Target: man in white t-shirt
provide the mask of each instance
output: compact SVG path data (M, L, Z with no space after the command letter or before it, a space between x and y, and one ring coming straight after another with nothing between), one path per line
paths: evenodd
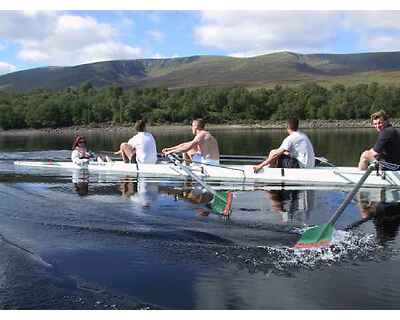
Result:
M140 164L155 164L157 160L157 153L155 140L152 134L145 130L146 124L144 120L140 120L136 122L135 127L137 134L130 139L127 143L125 142L120 145L120 150L114 153L121 155L124 162L132 162L133 156L136 156L136 162Z
M289 135L285 138L279 148L271 150L266 160L259 164L253 167L254 172L258 172L265 166L269 167L290 168L313 168L315 165L315 156L312 144L307 136L303 133L298 131L298 119L289 119L287 123L287 131Z

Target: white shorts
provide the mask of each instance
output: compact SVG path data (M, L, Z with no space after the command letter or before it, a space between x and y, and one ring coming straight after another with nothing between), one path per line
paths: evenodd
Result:
M192 161L195 163L207 164L214 165L219 165L219 160L210 159L206 159L200 154L197 153L192 156Z

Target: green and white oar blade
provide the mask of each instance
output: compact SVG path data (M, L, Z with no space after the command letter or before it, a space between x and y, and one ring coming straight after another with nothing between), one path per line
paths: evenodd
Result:
M215 194L211 203L211 207L212 211L218 214L226 216L229 216L231 212L232 202L232 194L229 190L228 192L218 192Z
M295 246L295 248L315 248L327 246L331 243L334 229L334 226L331 224L323 224L325 225L316 226L309 229L304 232L299 240Z

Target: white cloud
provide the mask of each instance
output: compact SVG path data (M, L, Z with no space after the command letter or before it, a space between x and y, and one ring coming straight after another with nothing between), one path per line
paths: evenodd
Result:
M132 29L134 27L134 23L132 19L130 18L124 17L123 16L119 22L121 27L125 29Z
M399 51L400 49L400 38L396 36L390 36L382 35L380 36L365 36L361 38L359 42L361 47L368 48L369 50L378 51Z
M271 53L273 52L271 51L244 51L240 52L233 52L228 55L228 56L232 57L241 58L248 57L252 57L266 54ZM274 52L276 52L275 50Z
M39 40L45 37L56 27L57 19L57 14L52 12L41 12L7 11L2 11L0 14L0 37L13 41L17 41L33 39Z
M347 13L342 24L349 32L353 32L355 34L356 44L362 51L400 51L400 11L364 11L362 12L351 12Z
M43 63L53 65L72 65L106 60L121 59L132 59L142 57L143 53L141 48L125 44L118 40L119 32L116 28L109 24L101 23L92 17L61 13L21 12L8 12L10 13L0 14L0 36L12 41L21 46L17 56L22 60L32 62Z
M79 16L63 15L58 18L56 29L46 38L45 44L48 48L52 46L66 50L74 50L97 43L105 41L108 41L117 35L117 31L110 26L110 25L99 23L91 17L83 17Z
M147 35L153 40L159 42L163 41L165 37L164 33L158 30L149 30L148 32L147 30Z
M164 55L159 53L156 53L154 54L149 58L154 59L163 59L170 58Z
M23 60L26 61L32 62L49 60L50 58L51 57L47 54L39 50L33 49L23 49L18 53L18 57Z
M0 74L3 74L13 72L17 70L17 67L11 64L5 62L1 62L0 60Z
M345 16L343 22L344 26L350 29L361 31L372 30L370 29L379 30L400 30L400 11L356 11L352 12L347 12Z
M143 53L141 48L133 47L126 45L117 42L109 41L85 47L82 51L82 59L87 62L91 62L109 60L127 59L131 59L135 58L142 57Z
M201 12L201 25L195 29L195 37L200 44L205 46L217 48L234 52L272 52L286 50L305 52L319 51L323 47L327 46L335 36L335 31L340 14L333 11L324 12L310 11L224 11Z
M154 24L159 24L161 21L161 16L159 14L155 13L151 13L148 17L150 21Z

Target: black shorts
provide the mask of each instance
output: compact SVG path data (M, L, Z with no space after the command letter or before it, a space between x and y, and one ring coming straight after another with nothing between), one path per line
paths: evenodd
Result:
M300 168L299 163L297 159L284 154L280 156L277 163L277 167L280 168Z

